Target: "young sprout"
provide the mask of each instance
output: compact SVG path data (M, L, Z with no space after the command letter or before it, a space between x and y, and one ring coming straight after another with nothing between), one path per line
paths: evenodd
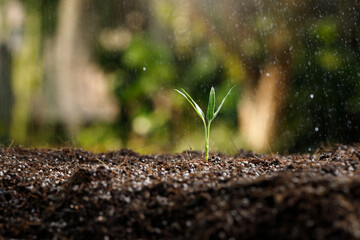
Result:
M175 90L185 98L187 99L187 100L195 110L203 122L205 131L205 159L207 162L209 155L209 147L210 131L210 127L211 123L215 118L219 112L223 104L230 93L231 91L235 86L229 90L227 94L222 101L215 113L215 89L212 87L210 91L209 98L208 109L207 107L206 118L204 113L202 110L198 105L184 89L182 87L182 92L176 89Z

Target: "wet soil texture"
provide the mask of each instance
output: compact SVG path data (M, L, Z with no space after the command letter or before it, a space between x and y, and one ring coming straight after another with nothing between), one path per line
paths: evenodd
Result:
M330 150L320 151L314 154L281 156L275 155L260 155L242 151L234 156L213 153L208 162L202 161L202 154L198 152L185 152L173 155L141 155L126 149L114 152L96 154L78 149L58 149L46 150L42 149L6 148L0 149L0 239L328 239L360 239L360 146L338 146Z

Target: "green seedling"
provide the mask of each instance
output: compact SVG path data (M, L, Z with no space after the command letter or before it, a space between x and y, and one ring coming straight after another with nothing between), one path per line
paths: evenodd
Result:
M174 90L176 91L184 97L191 105L202 120L204 125L205 133L205 159L207 162L209 155L209 147L210 131L210 127L211 123L215 118L218 114L223 104L230 93L231 91L235 86L229 90L227 94L222 101L215 113L215 89L212 87L210 91L209 98L208 109L207 107L206 117L202 110L198 105L184 89L182 87L182 92L176 89Z

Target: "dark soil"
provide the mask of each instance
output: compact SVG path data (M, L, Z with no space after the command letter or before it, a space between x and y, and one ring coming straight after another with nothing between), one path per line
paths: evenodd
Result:
M14 148L0 148L0 239L328 239L360 239L360 146L339 146L333 149L319 152L314 154L281 156L260 155L242 151L235 156L213 154L208 162L203 161L200 152L185 152L175 155L141 155L127 149L101 154L96 154L78 149L58 149L54 150Z

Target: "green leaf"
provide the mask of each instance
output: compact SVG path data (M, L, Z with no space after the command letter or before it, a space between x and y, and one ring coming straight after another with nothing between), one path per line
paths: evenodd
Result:
M204 123L205 125L205 116L202 110L191 97L184 89L180 89L184 92L182 92L176 89L173 89L176 91L180 94L186 99L187 99L187 100L195 110Z
M207 110L206 117L207 121L210 122L214 119L215 103L215 89L212 87L210 91L209 97L209 101Z
M222 101L217 110L214 114L214 117L212 118L215 118L219 112L223 104L228 96L232 90L232 89L236 87L234 85L228 92L227 94Z
M203 119L204 122L205 120L205 115L203 111L202 110L198 105L186 91L182 88L182 90L190 100L191 100L195 107L195 110L200 114L202 119Z

